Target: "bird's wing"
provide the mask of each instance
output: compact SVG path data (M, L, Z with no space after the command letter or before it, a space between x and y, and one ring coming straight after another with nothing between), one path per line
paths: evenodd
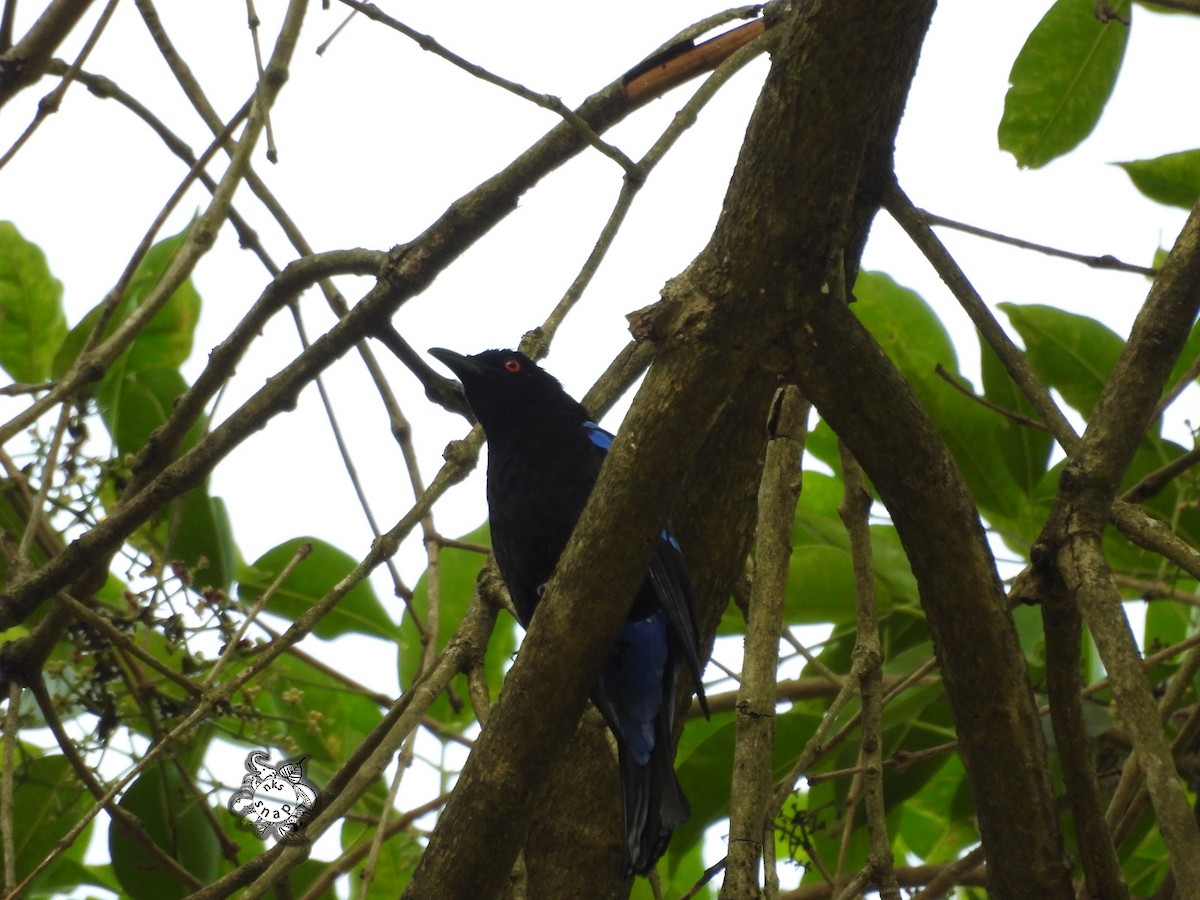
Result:
M602 428L595 421L587 420L581 424L590 441L596 446L606 452L610 449L614 439L613 435Z
M684 657L693 680L697 698L706 716L708 709L701 676L702 668L700 661L699 632L694 613L694 599L690 583L679 546L669 528L664 528L649 567L650 582L668 618L671 628L683 650Z
M649 571L650 581L668 618L671 628L683 649L687 665L692 676L699 702L706 715L708 710L702 684L698 627L694 615L694 599L679 545L669 527L663 529L659 543L651 560ZM587 421L582 424L592 443L606 452L612 446L613 436L593 421Z

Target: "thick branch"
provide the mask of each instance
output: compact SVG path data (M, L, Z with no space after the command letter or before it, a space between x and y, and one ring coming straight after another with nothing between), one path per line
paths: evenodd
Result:
M1129 895L1100 801L1093 755L1084 718L1081 693L1080 658L1082 623L1079 610L1058 584L1045 592L1042 601L1047 663L1046 679L1050 700L1050 714L1068 798L1071 804L1089 896L1118 900Z
M24 37L0 56L0 109L21 90L40 78L58 46L66 37L90 5L93 0L56 0L50 3Z
M1167 378L1183 347L1200 306L1200 210L1193 210L1150 292L1078 446L1061 475L1059 493L1048 521L1033 549L1034 564L1046 568L1047 579L1060 579L1079 605L1113 683L1114 696L1142 767L1181 897L1200 897L1200 832L1179 780L1150 686L1141 669L1140 656L1102 548L1101 535L1118 487L1150 423Z
M891 513L915 573L947 685L988 856L992 896L1025 898L1032 882L1045 897L1071 897L1038 718L1021 651L976 508L946 445L898 372L847 307L842 286L853 276L865 230L891 177L891 151L895 127L930 6L895 2L858 9L854 3L812 10L807 26L783 34L713 243L691 271L692 280L719 320L731 297L769 296L770 304L728 303L742 318L763 314L755 325L765 333L791 335L780 361L794 364L801 388L862 464ZM821 25L844 14L855 16L856 26L843 33L821 31Z

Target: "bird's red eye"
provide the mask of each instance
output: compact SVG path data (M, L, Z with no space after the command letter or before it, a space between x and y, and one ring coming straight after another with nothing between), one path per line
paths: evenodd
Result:
M521 365L520 361L514 358L510 358L504 362L504 367L508 372L513 373L519 372L521 369Z

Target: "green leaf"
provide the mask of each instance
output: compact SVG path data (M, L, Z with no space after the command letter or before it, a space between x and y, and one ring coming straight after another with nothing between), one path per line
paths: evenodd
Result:
M253 747L266 750L273 760L305 755L305 774L318 793L330 776L365 739L382 718L379 705L373 700L299 658L284 653L254 680L259 692L251 691L255 725L262 729L252 734L246 730L249 720L245 717L229 718L223 723L232 737ZM366 797L376 815L379 811L385 789L381 780ZM381 652L380 666L385 664L386 656Z
M1005 418L999 426L998 443L1001 456L1017 484L1027 496L1031 496L1047 471L1054 440L1049 433ZM996 405L1034 420L1038 418L1031 404L1005 370L999 359L985 341L980 338L984 397Z
M1164 392L1170 390L1186 373L1189 368L1200 359L1200 321L1191 330L1189 337L1164 386Z
M406 886L422 854L423 848L413 832L400 831L385 838L374 867L370 893L374 896L399 896ZM357 846L362 847L371 843L379 826L375 823L365 823L347 818L343 820L341 832L341 844L343 851L348 851ZM352 879L355 884L361 884L365 871L365 861L354 867Z
M130 785L118 805L139 818L152 840L164 853L205 884L215 879L219 866L221 844L201 806L204 801L191 787L172 761L160 760L151 765ZM135 900L182 897L193 891L169 871L146 849L123 831L114 820L109 829L109 848L116 876L127 895Z
M296 897L310 897L310 891L316 884L320 880L326 879L330 873L330 866L329 862L312 859L307 859L299 865L291 869L287 876L290 889L288 895ZM339 900L335 884L330 884L315 896L314 900ZM283 895L284 891L276 891L273 895L278 896Z
M61 303L63 285L51 274L42 249L24 239L12 223L0 220L0 366L17 382L35 383L44 381L49 377L53 358L66 333L66 322Z
M154 368L127 372L123 377L113 376L105 379L97 393L97 400L103 420L121 454L136 454L144 447L151 433L166 422L177 399L188 389L188 384L176 369ZM201 415L181 441L180 451L186 451L202 436L207 427L207 417Z
M120 887L112 873L111 865L86 865L74 857L82 857L83 851L75 852L75 847L87 844L89 828L66 854L60 856L44 870L20 896L29 900L58 900L68 894L79 896L83 887L98 887L119 895Z
M1142 814L1126 844L1133 847L1122 854L1123 870L1132 896L1143 897L1157 896L1169 868L1169 858L1154 816L1150 811Z
M1075 148L1094 128L1112 92L1122 62L1130 28L1114 18L1102 23L1095 18L1093 0L1057 0L1030 34L1014 62L998 135L1000 149L1011 152L1021 167L1038 168ZM1129 0L1115 0L1110 4L1114 12L1128 21L1131 5Z
M41 751L21 743L17 751L25 756L14 769L14 822L18 825L14 834L14 868L18 880L22 879L48 856L56 844L77 822L92 802L90 797L65 757L60 755L37 756ZM88 844L91 830L90 826L60 858L81 863ZM50 890L59 879L52 868L37 877L31 887L31 894Z
M912 373L925 378L935 378L935 368L939 365L953 374L958 372L957 356L947 331L934 311L916 292L897 283L885 273L865 271L859 274L854 286L855 302L851 308L905 375Z
M357 561L347 553L317 538L303 537L289 540L269 550L251 565L238 570L239 597L248 604L262 595L303 544L311 544L311 553L299 563L283 581L268 601L266 610L293 621L315 604L357 566ZM315 625L314 634L326 639L349 633L365 634L391 641L397 639L398 629L378 599L369 581L361 580Z
M669 851L670 871L675 871L688 849L698 842L705 828L729 814L729 792L736 726L731 716L720 716L710 721L692 720L683 731L677 752L676 765L680 782L692 806L692 817L675 832ZM776 717L776 731L772 754L772 771L775 778L784 776L820 722L820 717L798 707Z
M176 290L146 325L106 375L106 379L119 378L150 369L176 369L190 356L195 326L199 316L201 298L188 278ZM107 337L134 312L162 277L186 236L186 230L151 247L135 271L126 290L104 330L103 337ZM102 314L104 305L103 301L85 316L67 335L54 359L52 373L56 378L66 371L82 350Z
M207 484L203 484L169 506L134 534L133 543L163 562L180 560L190 569L193 584L227 590L233 578L237 557L231 528L222 500L209 496ZM176 369L154 369L127 372L123 377L112 376L103 381L96 397L100 411L120 454L134 455L144 447L151 433L166 422L176 400L187 388L187 383ZM181 441L181 450L188 450L206 430L206 417L200 417Z
M968 818L954 815L953 803L956 796L966 782L966 776L961 759L957 754L949 754L941 767L919 792L907 799L902 806L899 832L909 850L929 864L944 864L952 862L960 856L963 850L979 840L978 832Z
M809 470L803 473L804 483L793 527L793 555L789 578L787 615L789 623L810 621L849 622L855 619L852 566L848 536L837 510L844 488L841 479ZM916 585L907 557L892 525L875 525L870 528L877 598L885 611L897 605L917 605Z
M1001 303L998 307L1005 312L1025 344L1027 358L1044 384L1059 391L1068 404L1089 417L1124 345L1123 340L1107 327L1092 319L1047 306Z
M956 356L948 335L931 307L916 293L903 287L882 273L861 273L856 283L854 310L911 385L917 397L948 444L982 512L1007 517L1018 516L1023 505L1022 495L1002 458L998 437L1007 422L999 413L988 410L947 383L937 373L938 366L961 383Z
M197 588L212 588L227 590L231 583L237 566L238 552L233 540L232 527L222 498L209 496L207 489L202 487L189 492L182 500L183 506L173 538L163 546L164 559L182 561L189 570L190 583Z
M1199 623L1192 607L1179 603L1157 600L1147 604L1143 640L1147 655L1183 640L1195 631ZM1196 583L1191 581L1175 585L1176 589L1192 592L1196 592Z
M488 558L482 553L446 546L440 553L438 572L438 632L432 652L440 650L454 633L466 612L475 588L476 578ZM514 626L507 615L502 614L488 644L484 664L485 679L494 698L498 693L505 669L516 646ZM420 670L423 647L421 630L407 609L400 625L399 679L404 691L412 686ZM427 715L438 721L451 725L463 725L474 720L470 706L465 704L457 709L451 705L444 691L430 708ZM411 604L423 627L428 622L429 602L429 572L425 571L416 585ZM461 538L466 543L485 545L490 544L490 533L486 524Z
M829 546L807 545L794 548L789 564L787 618L788 624L852 621L855 617L855 589L852 560L849 550Z
M1191 210L1200 196L1200 148L1168 154L1151 159L1122 162L1116 164L1124 169L1137 189L1148 198L1162 204Z

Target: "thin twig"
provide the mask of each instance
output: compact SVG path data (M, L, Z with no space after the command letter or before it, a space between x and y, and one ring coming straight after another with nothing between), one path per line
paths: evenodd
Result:
M1121 495L1121 500L1131 503L1140 503L1158 494L1175 478L1200 462L1200 444L1191 450L1184 453L1147 475Z
M985 408L997 413L1018 424L1045 432L1050 431L1045 424L1021 413L1001 406L976 393L943 367L941 363L936 363L934 372L957 391Z
M1174 383L1163 394L1158 403L1152 416L1152 420L1158 418L1178 397L1183 391L1194 383L1200 376L1200 355L1198 355Z
M1200 596L1193 591L1177 589L1164 581L1148 580L1114 573L1114 581L1119 587L1132 589L1141 592L1141 598L1147 601L1160 600L1168 600L1193 606L1200 606Z
M882 675L883 654L875 598L875 575L873 567L869 518L872 501L861 466L846 446L839 440L838 445L844 483L844 495L838 511L848 533L852 557L856 595L856 641L852 654L851 675L857 678L861 700L861 722L860 765L869 844L868 864L864 872L869 883L877 886L883 900L900 900L886 820L887 811L883 790L882 765L882 724L883 702ZM850 812L846 822L851 823L855 818Z
M261 23L254 6L253 0L246 0L248 23L253 49L257 71L257 82L262 108L266 146L266 157L269 162L275 163L279 160L270 118L269 105L261 100L262 93L265 88L264 69L258 31Z
M686 892L680 896L680 900L691 900L718 874L726 867L727 857L724 857L705 870L695 884Z
M4 884L6 893L11 893L16 886L15 821L14 790L15 780L16 752L19 730L19 707L23 689L15 679L9 682L8 703L4 721L3 748L3 768L0 772L0 838L2 842L4 857Z
M326 387L324 377L319 375L314 379L324 413L344 468L350 481L360 508L374 538L378 537L382 532L359 475L335 412L334 404ZM294 302L289 305L302 348L306 350L311 346L298 303ZM395 594L407 602L411 597L411 593L404 586L394 560L388 560L386 565L392 578ZM423 632L424 627L408 603L408 612L419 632ZM368 369L373 359L368 348L362 346L359 350L369 358ZM393 422L397 416L403 419L397 404L392 412ZM411 445L407 437L401 439L402 452L406 441ZM411 463L405 453L406 463L410 464L410 479L412 472ZM383 392L385 399L391 395L386 389ZM414 496L420 492L419 487L414 492ZM398 432L393 425L393 434Z
M46 522L44 512L53 481L63 437L71 418L72 408L70 404L63 404L52 434L42 467L41 478L37 494L33 501L17 551L17 563L22 566L28 565L30 552L35 536Z
M915 207L894 180L885 191L884 206L926 257L971 319L981 336L1000 360L1006 371L1029 401L1046 427L1069 455L1078 444L1078 436L1043 384L1039 380L1024 355L999 324L978 293L930 227L922 212Z
M57 86L39 102L37 111L34 118L5 154L0 159L0 170L6 165L29 139L45 119L59 110L63 97L78 70L82 67L114 13L119 0L109 0L83 47L69 70Z
M593 147L616 162L624 169L627 177L640 181L641 173L631 159L620 149L604 141L583 118L564 104L560 98L551 95L538 93L522 85L504 78L450 51L431 36L417 31L385 13L373 4L354 0L340 0L343 4L382 24L387 26L413 40L421 49L432 53L477 78L501 88L540 107L550 110L561 117L580 133Z
M123 832L161 866L183 885L193 888L199 887L203 883L156 843L139 818L115 802L115 793L104 789L63 726L43 678L39 675L29 687L45 720L59 747L75 774L97 801L95 809L103 808ZM42 866L55 859L69 847L71 843L61 840L55 844Z
M1158 269L1126 263L1108 254L1097 256L1076 253L1010 236L946 218L919 208L917 211L929 225L936 226L940 225L1015 247L1081 263L1092 268L1126 272L1152 277L1157 275Z
M238 629L216 660L203 681L203 687L207 688L212 685L218 673L229 660L238 655L241 643L248 629L272 598L277 591L301 562L311 554L313 547L310 542L303 542L267 588L257 599L245 616Z
M189 275L199 258L212 244L206 240L210 229L215 230L224 217L238 180L238 168L231 165L210 205L189 230L187 238L176 252L163 275L138 306L107 338L103 338L105 327L116 310L136 267L150 247L162 224L219 146L219 141L214 141L187 174L144 235L122 274L103 302L100 314L85 346L68 371L48 392L0 428L0 444L5 442L38 419L46 411L104 372L131 343ZM243 107L225 129L230 134L249 107ZM251 141L241 146L249 148Z
M788 627L783 629L781 633L782 639L793 647L805 660L807 665L811 667L833 687L836 692L843 686L846 679L834 671L808 648L801 644Z
M316 54L322 57L333 41L343 30L354 17L358 14L356 10L351 10L338 26L336 27L327 39L317 46Z
M569 311L578 301L596 273L617 235L636 196L653 170L680 138L697 120L699 113L735 74L758 55L761 47L742 48L720 63L710 76L676 114L669 125L636 165L638 177L625 177L616 202L587 260L544 324L522 341L522 349L536 359L544 355L553 336Z
M771 761L775 738L775 713L780 635L786 602L795 508L801 492L800 463L804 451L809 405L796 386L787 386L777 393L768 425L770 435L758 495L758 518L756 526L756 566L750 602L741 683L739 687L732 781L730 787L730 819L726 876L720 892L721 900L734 900L759 893L759 866L766 843L774 839Z
M958 747L958 741L950 741L915 751L897 750L890 756L881 760L881 765L894 767L898 771L902 771L916 762L938 757L955 751ZM809 787L862 774L865 770L861 762L853 766L834 770L808 774L806 778Z
M945 867L932 878L927 881L923 890L912 895L911 900L935 900L952 890L954 886L964 883L964 879L971 873L975 872L986 860L985 848L980 845Z

